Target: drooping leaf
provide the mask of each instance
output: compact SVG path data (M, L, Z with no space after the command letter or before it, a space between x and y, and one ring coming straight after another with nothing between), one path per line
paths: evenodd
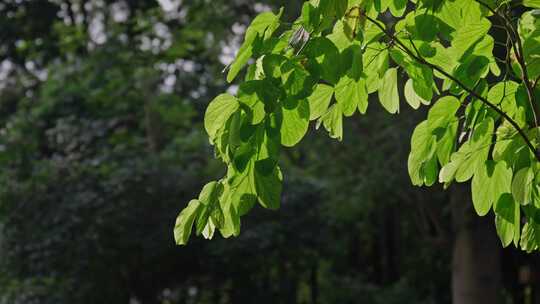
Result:
M529 253L538 250L540 245L540 226L533 220L529 220L531 221L526 222L522 230L521 234L520 245L521 249Z
M174 229L174 234L175 240L178 245L186 245L190 237L194 221L202 207L201 203L197 200L192 200L188 205L179 215L176 220L176 223Z
M531 79L535 79L540 76L540 64L539 60L540 54L540 22L538 18L538 9L532 11L526 12L520 18L518 26L518 31L522 41L523 47L523 55L528 75ZM538 0L532 0L527 2L527 6L538 8ZM514 62L514 70L518 76L522 71L517 62Z
M477 172L479 167L487 160L494 129L494 121L490 118L486 118L475 128L471 139L461 147L459 151L454 154L462 154L456 158L458 159L462 157L459 167L456 172L456 181L461 182L468 181ZM453 155L451 161L454 161Z
M233 190L231 186L227 186L220 200L220 205L224 215L224 220L223 225L220 229L220 232L223 237L226 238L239 235L240 231L240 217L234 204L232 193Z
M452 96L445 96L438 100L430 109L428 115L428 120L427 120L430 130L435 130L439 128L446 128L447 125L457 120L455 115L461 104L459 100Z
M321 117L318 122L318 127L322 123L327 131L328 131L331 138L337 139L341 141L343 138L343 115L340 106L337 104L333 104L326 113L326 114Z
M290 147L295 146L304 136L308 130L310 114L309 103L306 99L296 100L289 99L284 101L282 108L283 121L281 127L281 142L283 146Z
M413 84L411 79L409 79L406 83L404 90L405 99L410 106L415 110L419 108L421 104L425 104L430 102L426 101L416 94L416 93L413 88Z
M397 84L397 68L389 68L386 72L382 80L381 87L378 92L379 99L384 108L391 114L395 114L399 112L399 96Z
M343 114L346 116L352 116L358 107L365 113L367 109L367 93L364 82L361 80L357 81L352 78L348 76L343 76L339 82L336 86L335 91L335 96L338 103L343 110Z
M256 165L255 172L255 185L257 193L258 199L261 205L266 208L275 210L279 208L280 204L283 177L280 168L276 166L273 171L270 175L265 175L258 170Z
M530 204L532 200L533 182L534 178L534 174L533 170L529 167L522 169L516 173L512 182L512 193L514 198L519 204L524 205Z
M224 126L227 121L231 116L238 108L239 104L236 98L231 95L227 94L221 94L212 101L209 105L206 111L205 116L204 122L205 128L210 138L214 139L218 130Z
M510 168L508 168L504 162L496 163L492 161L486 161L483 165L479 166L476 173L473 178L471 186L473 204L476 211L479 216L483 216L487 215L491 208L500 198L503 193L510 193L511 189L512 172Z
M517 246L519 242L520 234L520 219L521 221L520 206L514 200L510 193L505 193L501 195L496 203L494 208L496 216L496 229L503 246L503 247L507 247L513 242Z
M334 92L334 88L328 85L324 84L318 84L311 95L308 99L310 112L310 120L315 120L322 116L327 111L333 96Z
M423 121L414 130L411 141L411 151L408 160L408 169L411 180L414 185L419 186L423 185L426 180L426 164L430 164L435 155L435 136L430 132L427 121Z
M382 83L382 79L388 69L389 61L389 57L388 48L384 44L377 42L373 42L366 48L363 57L363 70L366 76L366 82L368 93L372 93L377 91L380 87Z

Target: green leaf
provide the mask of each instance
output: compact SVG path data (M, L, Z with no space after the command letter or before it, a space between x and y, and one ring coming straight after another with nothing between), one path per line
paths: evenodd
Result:
M412 62L405 66L408 76L413 80L413 88L417 95L428 102L432 100L433 94L433 85L434 83L432 70L423 65L419 64L415 62Z
M428 116L428 124L429 128L433 131L439 128L446 128L447 125L457 120L455 115L461 104L459 100L452 96L446 96L441 98L433 105L429 111Z
M451 156L454 151L456 143L456 138L459 124L458 120L453 122L448 124L441 138L440 133L436 132L438 137L437 142L437 147L436 154L437 152L437 157L442 167L450 162Z
M438 18L432 15L425 11L418 11L417 16L413 13L410 14L412 20L408 23L410 24L407 28L413 35L419 39L427 41L431 41L435 39L440 26Z
M204 122L205 128L210 138L210 139L214 140L219 129L223 128L225 124L229 119L233 113L237 111L239 104L236 98L229 94L221 94L214 99L209 105L206 110Z
M499 161L504 161L517 170L529 165L530 161L530 152L522 137L518 135L514 128L510 126L506 121L497 129L497 141L495 144L493 152L493 159Z
M332 138L343 139L343 116L352 116L357 109L364 114L368 106L368 94L377 93L382 106L390 113L400 113L399 71L408 77L403 94L413 109L434 102L425 120L416 127L411 139L411 150L408 160L408 172L414 185L433 185L438 178L447 187L452 181L465 182L472 178L471 189L474 209L482 217L494 209L497 232L504 247L519 241L525 250L539 249L540 237L537 209L540 205L540 175L536 178L534 156L507 120L469 94L465 89L441 73L415 60L405 48L452 75L467 87L487 98L519 124L536 144L531 124L533 117L523 83L490 78L490 72L496 75L502 73L493 54L495 39L488 33L492 27L490 11L476 1L462 0L445 1L441 0L311 0L304 3L301 17L289 25L279 22L281 14L263 13L257 17L247 30L244 41L227 77L231 82L251 58L255 59L248 69L244 82L240 84L238 98L225 94L219 96L209 104L203 123L217 154L227 165L227 175L219 182L209 183L178 217L175 229L175 238L179 244L186 244L194 224L196 233L211 238L217 229L226 237L240 234L240 220L257 202L265 208L279 208L283 179L278 163L281 148L295 146L306 134L310 120L318 119L317 128L323 125ZM523 53L532 81L540 74L540 50L539 11L521 13L518 29L524 48ZM393 32L401 40L397 44L374 24L366 21L361 12L381 21L379 13L387 9L397 18L394 23L378 25ZM273 33L282 25L286 28L278 38ZM527 223L521 235L522 209ZM536 0L525 0L522 4L535 7ZM487 0L490 7L497 8L495 0ZM402 17L410 3L415 7ZM509 53L510 60L515 61L515 54ZM434 95L444 96L435 102ZM497 141L493 142L495 125Z
M381 87L378 92L379 99L384 108L391 114L395 114L399 112L399 96L397 84L397 68L389 68L386 72L383 78Z
M335 104L330 107L330 109L319 119L317 127L319 127L322 122L325 128L329 133L330 137L337 139L341 141L343 138L343 117L342 112L338 104Z
M423 181L425 185L429 187L435 184L439 171L439 169L436 157L433 157L430 159L422 165L421 169L421 173L423 176Z
M540 0L523 0L523 5L528 7L535 8L540 8Z
M368 98L367 87L365 82L363 79L358 83L359 87L360 85L359 92L358 109L361 114L365 114L367 112L368 106Z
M294 147L305 135L309 126L310 110L308 101L304 99L298 100L287 99L283 103L282 107L283 119L281 127L281 144L287 147Z
M254 41L245 41L239 50L234 61L231 63L227 77L227 81L230 83L234 80L242 68L246 65L249 60L253 55L253 45Z
M363 50L360 45L352 45L343 51L341 58L342 60L342 70L346 75L346 76L355 80L356 81L360 81L364 74L363 60Z
M521 249L529 253L530 253L539 249L540 239L540 228L538 224L531 220L526 223L523 228L521 235L520 245Z
M515 82L511 81L503 81L505 82L500 82L490 88L487 98L490 101L501 108L504 112L517 121L520 125L524 125L526 121L519 121L519 104L516 100L516 94L520 85Z
M409 0L390 0L388 5L389 7L389 9L392 15L396 17L401 17L404 13L406 9L408 1Z
M338 103L343 111L344 116L352 116L358 107L362 110L359 110L364 113L367 109L367 98L368 98L366 89L365 84L362 80L356 81L348 76L342 77L335 89L335 96Z
M336 15L337 18L341 18L345 13L347 9L348 4L348 0L333 0L335 9Z
M198 213L198 216L196 217L195 226L196 236L200 236L207 225L210 217L209 210L208 206L203 205Z
M304 2L304 4L302 8L302 15L303 25L305 29L311 32L311 31L315 31L318 27L320 22L320 14L318 8L317 8L310 3L308 2Z
M540 61L538 60L540 57L540 22L538 16L538 10L532 10L534 11L525 12L519 20L518 31L522 41L523 47L523 55L528 74L530 79L535 79L540 76ZM517 64L514 64L514 69L517 75L520 75L521 71ZM536 1L531 1L528 5L538 8Z
M489 58L482 56L471 55L462 60L464 62L457 65L453 73L454 77L458 79L461 82L467 87L472 87L476 86L479 81L489 72ZM452 92L458 93L464 91L458 86L454 84L451 88Z
M447 1L441 0L418 0L416 1L421 3L423 8L426 8L432 11L436 11Z
M381 85L382 81L381 76L388 70L389 58L388 48L383 44L378 42L370 43L366 48L363 57L363 64L364 62L363 70L366 75L366 82L368 90L368 93L373 93L379 89Z
M230 188L229 194L233 207L231 219L235 219L234 215L242 216L250 210L257 200L264 208L277 209L279 206L282 183L282 178L281 173L277 165L277 160L279 157L279 141L268 134L268 126L264 125L259 125L256 129L250 141L243 150L248 151L240 153L248 160L242 162L246 165L240 166L230 167L228 172ZM229 234L237 231L229 229ZM229 228L235 228L234 225Z
M435 141L436 137L429 130L427 121L423 121L414 130L411 140L411 151L408 160L408 170L412 183L416 186L420 186L424 184L426 180L426 176L432 176L432 174L426 175L426 169L433 169L432 167L426 166L433 158L435 154L435 148L436 150ZM434 173L430 171L429 173Z
M283 86L286 92L288 97L293 98L305 98L311 91L314 85L315 85L314 80L308 72L299 64L295 62L291 61L287 61L282 65L281 70L281 75ZM276 96L276 98L280 96Z
M381 13L387 10L392 0L374 0L374 6L377 12Z
M454 178L458 182L464 182L469 180L487 160L492 138L494 126L494 122L492 118L488 117L481 122L473 131L472 138L463 144L458 151L452 154L450 162L442 168L439 177L439 181L445 183L447 186Z
M459 151L454 154L462 154L462 160L456 172L456 181L461 182L468 181L477 172L479 167L487 160L491 143L491 140L493 135L494 123L493 119L489 118L489 117L485 119L475 128L471 139L461 147ZM453 157L451 161L454 161Z
M321 27L318 29L321 31L328 28L332 26L335 21L337 13L336 12L336 8L335 1L333 0L321 0L317 1L314 1L314 3L318 3L318 8L322 15L321 23Z
M515 174L512 184L512 194L517 203L524 205L528 205L532 201L532 197L534 174L532 168L528 167L522 169Z
M232 236L238 236L240 232L240 217L235 206L233 202L232 190L231 186L226 186L224 192L220 201L220 206L223 211L224 219L223 225L220 229L220 232L224 238L228 238Z
M214 235L216 227L216 226L213 221L212 218L210 218L207 223L202 232L203 237L208 240L212 239Z
M201 204L207 205L217 200L220 194L219 191L219 185L217 182L213 181L205 185L201 191L201 192L198 199Z
M264 55L262 62L264 74L267 78L276 79L281 78L281 66L288 60L285 56L274 54L270 54L268 55Z
M340 54L338 49L334 43L327 38L323 37L318 38L315 38L309 41L304 51L308 59L308 70L315 75L320 75L321 78L332 84L338 83L341 65L340 64Z
M253 21L246 31L245 38L243 43L239 50L236 58L231 65L227 77L227 81L231 82L235 79L239 72L253 55L253 44L257 38L264 39L268 39L279 26L279 20L281 17L283 10L281 9L279 13L276 15L271 12L265 12L258 15Z
M228 208L229 212L230 220L235 220L235 216L241 216L245 214L253 207L257 200L256 191L254 180L254 168L256 160L256 155L254 149L250 147L249 152L245 153L243 164L245 164L239 170L229 165L228 176L228 191L223 194L227 202L221 201L222 204L222 208ZM236 229L230 229L235 228L233 221L229 223L229 231L236 233ZM224 215L227 209L223 209Z
M431 102L433 95L433 89L434 83L432 70L424 65L417 62L413 59L408 58L408 54L400 49L392 49L390 52L392 59L399 65L403 67L412 81L412 85L415 93L423 99ZM410 49L417 50L418 48L412 40L406 40L403 43L407 45Z
M196 234L200 236L201 232L207 239L212 237L216 227L222 227L223 223L223 213L219 204L219 199L223 191L223 184L216 182L211 182L203 187L198 200L202 205L196 220Z
M503 193L510 193L512 177L512 172L510 168L508 168L504 162L496 163L492 161L486 161L483 165L479 166L473 178L471 186L473 204L476 211L479 216L483 216L487 215L491 208L499 199Z
M423 99L419 96L416 93L413 88L413 83L411 79L408 79L405 86L404 91L405 98L408 104L415 110L419 108L421 104L429 104L429 101L427 101Z
M249 120L251 124L259 124L265 117L265 105L262 99L263 92L265 88L265 81L259 80L254 80L252 81L248 81L243 83L239 86L238 99L244 112L246 112Z
M496 203L494 210L496 215L496 221L495 219L497 233L502 243L503 247L508 247L512 242L517 246L520 236L520 206L514 200L510 193L503 193Z
M280 204L283 177L281 171L279 167L275 166L273 172L269 175L265 175L257 169L256 165L255 176L255 185L259 203L265 208L275 210L279 208Z
M174 234L175 240L178 245L186 245L189 239L195 219L202 207L201 203L197 200L192 200L188 205L179 215L176 220L176 223L174 229Z
M453 40L450 52L455 58L464 59L463 56L466 55L466 51L468 50L481 40L487 35L490 28L491 24L488 20L484 18L476 22L468 24L465 26L459 26Z
M336 22L336 23L331 34L327 36L334 44L339 50L340 51L342 51L350 46L353 42L354 37L349 33L347 33L346 24L341 20L340 20Z
M452 156L453 160L442 167L439 174L439 182L445 184L445 188L455 179L455 175L457 170L461 164L462 160L462 158L461 154L453 154ZM459 161L455 155L459 155L461 159Z
M310 120L315 120L325 114L328 109L330 105L331 100L334 93L334 87L324 84L318 84L311 95L308 99L310 111Z

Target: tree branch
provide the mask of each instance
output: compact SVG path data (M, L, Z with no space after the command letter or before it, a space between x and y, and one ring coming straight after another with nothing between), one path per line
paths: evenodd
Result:
M516 56L516 60L520 66L521 72L521 79L526 89L529 101L532 111L536 128L540 127L538 119L540 116L540 110L537 105L536 100L534 89L536 82L534 85L531 83L524 57L523 44L520 35L515 27L506 15L500 13L496 10L492 8L487 4L479 0L474 0L478 3L489 10L493 15L499 18L503 21L505 28L512 42L512 47Z
M540 155L526 134L524 130L520 128L518 124L507 114L484 97L477 93L472 89L468 88L464 83L441 68L427 61L422 57L418 56L411 50L400 40L392 33L384 28L378 21L370 17L364 11L363 16L380 29L384 34L398 45L412 58L416 61L432 69L437 71L455 83L464 90L468 92L469 94L482 102L491 108L511 124L523 139L538 161L540 162Z

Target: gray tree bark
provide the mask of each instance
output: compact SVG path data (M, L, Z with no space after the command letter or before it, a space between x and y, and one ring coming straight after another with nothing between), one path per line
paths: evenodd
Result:
M494 304L501 303L500 289L501 285L501 271L500 254L501 250L500 243L496 234L493 217L487 216L482 218L476 215L472 203L469 187L456 185L451 194L452 221L455 239L454 240L452 263L452 304L476 304L487 303Z

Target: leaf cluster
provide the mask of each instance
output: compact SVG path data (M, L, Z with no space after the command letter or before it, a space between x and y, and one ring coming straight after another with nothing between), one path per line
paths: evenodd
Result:
M304 3L301 15L291 25L280 21L283 11L262 13L251 23L235 61L230 66L226 80L233 82L247 66L237 95L221 94L207 107L204 126L219 158L227 164L226 177L206 185L198 199L193 201L179 215L175 228L177 244L186 244L194 225L197 233L210 239L217 228L225 238L240 233L240 218L257 203L269 209L278 209L283 175L278 164L280 152L284 147L294 147L305 135L311 122L327 131L332 138L343 140L343 119L357 113L366 114L370 101L376 100L391 114L399 113L404 100L414 109L429 105L428 118L418 124L412 136L408 167L412 184L431 186L438 182L446 186L471 181L473 205L481 217L493 210L496 216L495 224L503 245L513 244L527 251L537 250L540 243L540 191L538 107L536 100L536 87L540 74L536 59L540 56L537 1L423 0L311 0ZM504 35L493 35L496 28L504 28ZM502 57L493 50L500 45L504 51ZM523 7L525 12L516 16L516 6Z

